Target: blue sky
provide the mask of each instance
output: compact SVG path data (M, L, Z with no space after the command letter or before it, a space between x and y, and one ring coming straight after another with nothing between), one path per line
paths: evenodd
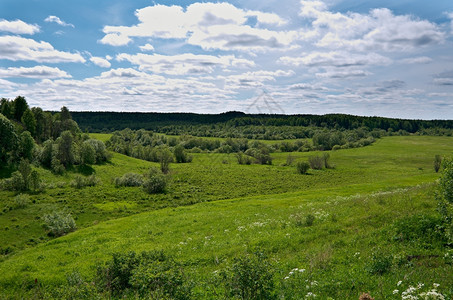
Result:
M342 113L407 118L438 119L453 119L453 4L450 0L430 1L382 1L328 0L230 1L226 2L83 0L78 1L44 0L1 0L0 5L0 97L14 98L18 95L25 95L30 105L57 111L63 104L73 111L140 111L218 113L233 110L253 112L317 114ZM260 105L257 99L264 91L272 105Z

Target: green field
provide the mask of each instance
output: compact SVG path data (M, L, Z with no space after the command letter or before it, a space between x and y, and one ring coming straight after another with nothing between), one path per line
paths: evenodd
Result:
M143 173L157 164L115 154L110 162L87 169L74 169L62 176L55 176L49 170L37 169L49 185L43 193L30 194L31 202L24 208L15 208L13 192L0 191L2 209L0 221L2 256L0 262L0 298L30 297L37 291L52 298L57 286L67 285L67 275L76 272L90 283L96 274L96 265L111 259L113 253L130 251L163 250L177 261L188 283L192 285L190 297L194 299L229 297L218 274L234 265L236 257L246 256L258 251L264 254L272 272L272 281L278 298L299 299L312 292L322 299L357 299L362 292L368 292L377 299L400 299L402 291L419 283L425 284L419 290L428 290L436 283L440 292L449 297L453 296L453 266L444 256L449 250L430 234L402 239L397 238L406 223L415 233L420 220L427 224L421 232L436 222L435 180L440 177L433 169L433 160L436 153L448 158L453 152L453 138L422 136L383 137L370 146L329 152L333 169L312 170L306 175L297 174L295 166L284 166L289 154L297 162L319 153L272 153L273 165L239 165L234 154L193 154L193 162L184 164L171 164L171 182L165 194L149 195L137 187L117 188L112 184L114 178L129 172ZM58 209L69 211L75 217L78 230L63 237L53 239L47 236L43 226L42 215ZM69 185L76 175L94 173L102 182L96 186L76 189ZM96 134L96 138L106 141L110 135ZM379 268L389 260L391 264L381 273ZM305 269L304 273L290 273L294 268ZM312 224L306 220L312 215Z

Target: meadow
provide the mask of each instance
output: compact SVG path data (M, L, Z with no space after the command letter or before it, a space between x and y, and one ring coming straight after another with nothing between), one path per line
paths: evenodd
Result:
M113 179L129 172L144 173L151 167L159 164L136 159L115 153L109 162L89 167L75 167L61 176L54 175L48 169L36 168L47 185L43 192L30 193L30 202L22 208L15 204L15 192L0 191L2 210L0 216L1 243L0 274L0 298L57 297L91 298L87 295L112 296L93 287L98 269L116 253L163 251L178 264L165 272L181 272L187 297L195 299L241 297L241 285L237 283L238 266L251 273L258 271L271 275L263 281L268 288L266 297L297 299L311 297L341 299L358 299L360 294L367 292L377 299L401 299L403 292L421 293L435 289L447 298L453 296L452 253L435 231L439 221L435 196L438 173L433 172L434 155L449 157L453 151L453 139L449 137L419 136L391 136L379 139L368 147L328 151L333 168L309 171L306 175L297 174L295 165L285 165L289 154L296 163L320 152L272 153L272 165L239 165L234 154L208 153L193 153L192 163L170 164L170 183L165 193L149 195L138 187L114 187ZM54 210L64 210L71 213L77 223L77 230L59 238L49 237L43 226L42 216ZM101 181L95 186L76 189L70 185L75 176L95 174ZM141 295L135 290L131 290L120 296L133 298ZM95 138L105 141L111 136L106 134L94 134ZM79 278L77 285L70 279Z

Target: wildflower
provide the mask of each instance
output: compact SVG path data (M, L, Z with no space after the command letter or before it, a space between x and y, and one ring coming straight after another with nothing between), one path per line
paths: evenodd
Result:
M398 280L397 286L400 286L402 283L401 279L399 282Z
M305 272L305 269L299 269L298 271L302 273Z
M284 278L285 280L289 279L289 276L287 276Z
M399 293L399 290L397 289L396 288L393 292L394 295Z
M433 283L434 288L438 288L440 285L441 284L435 283Z

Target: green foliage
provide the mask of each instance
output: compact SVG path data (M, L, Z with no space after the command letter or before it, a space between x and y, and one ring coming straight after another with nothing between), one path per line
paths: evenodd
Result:
M122 186L126 187L141 186L143 183L143 176L139 174L130 172L132 173L127 173L120 177L116 177L114 180L114 183L116 187L120 187Z
M233 265L226 269L221 274L221 280L225 287L228 296L241 299L276 299L277 297L274 289L275 287L273 276L273 266L267 261L262 253L258 252L252 255L248 254L234 259Z
M309 163L304 161L305 162L297 162L296 167L297 173L300 174L306 174L308 170L310 167Z
M438 173L440 169L442 161L442 159L440 155L435 155L434 162L434 169L436 173Z
M135 292L142 297L151 298L190 299L190 291L191 287L187 284L176 262L162 251L146 251L139 254L131 251L126 253L114 253L112 259L101 266L97 267L96 282L100 289L116 297L128 295L129 290Z
M105 144L101 141L96 139L89 139L85 141L82 143L90 146L94 149L95 157L95 162L93 162L98 164L109 160L109 155L106 149L106 148Z
M20 96L18 96L14 99L13 103L14 109L14 117L17 121L21 121L21 119L24 113L28 108L28 105L24 97Z
M65 172L65 168L63 164L62 165L60 161L58 158L55 153L55 155L52 156L51 165L51 169L53 173L57 175L61 175Z
M61 211L56 211L49 214L44 215L43 219L45 223L45 227L47 228L49 236L58 237L67 234L67 233L75 231L77 227L75 222L73 218L70 213L68 213Z
M96 152L94 148L91 144L86 141L82 143L80 150L81 163L90 165L96 163Z
M312 214L308 214L307 216L306 214L304 225L308 227L312 226L313 225L315 220L315 216Z
M143 190L149 194L154 194L161 193L165 192L165 190L167 186L168 180L166 176L160 172L158 173L150 172L149 176L144 180L142 186L143 186Z
M14 126L11 121L7 119L4 115L0 114L0 164L7 162L11 156L10 152L17 147L17 136L14 129Z
M188 155L187 154L184 148L180 143L179 145L175 146L174 150L174 154L176 162L179 163L185 163L190 162L192 161L192 157Z
M30 202L30 197L26 194L18 194L14 199L14 204L16 208L23 208L27 207L27 206Z
M18 170L20 173L22 177L23 183L23 188L24 190L28 190L29 188L29 177L32 171L32 169L28 161L29 160L22 159L19 164Z
M32 161L33 157L33 150L35 146L35 143L33 138L30 133L31 132L25 131L21 133L19 141L19 152L18 154L20 158L25 159Z
M77 189L80 189L88 186L95 186L100 183L100 181L94 174L86 177L85 177L78 175L77 174L72 182L71 180L71 186Z
M73 137L70 131L66 131L62 132L60 137L56 140L57 146L58 144L58 152L57 156L61 164L62 164L66 167L73 165L74 161L73 142Z
M316 156L312 156L308 158L308 162L309 164L311 169L316 170L321 170L325 166L325 162L324 158L317 155Z
M405 242L422 242L428 245L432 245L439 242L444 243L444 238L443 234L439 230L442 224L442 219L439 217L428 215L418 214L409 217L405 217L396 221L394 224L394 232L395 230L394 240Z
M40 176L37 170L32 170L30 174L28 179L29 189L34 192L41 191L43 188L43 184Z
M238 164L243 165L248 165L252 164L252 157L251 157L247 155L242 152L238 152L237 154L236 152L236 156L238 163Z
M36 132L36 126L37 126L35 117L31 110L29 109L27 109L24 113L21 119L22 122L26 130L30 132L32 136L35 136Z
M159 147L159 148L157 151L157 158L160 164L161 171L165 174L169 172L170 169L169 166L170 163L173 162L173 155L169 149L168 147L164 146L163 147Z

